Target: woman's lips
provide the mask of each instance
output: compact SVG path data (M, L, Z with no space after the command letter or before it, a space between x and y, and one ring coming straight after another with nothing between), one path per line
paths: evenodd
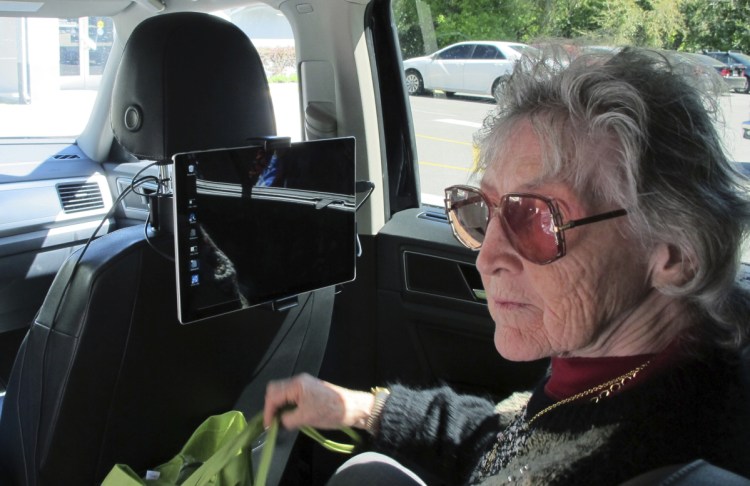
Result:
M520 302L512 301L501 299L494 299L493 302L494 306L499 310L511 311L523 309L526 307L526 304Z
M501 310L517 310L526 308L526 305L518 302L499 301L495 300L495 307Z

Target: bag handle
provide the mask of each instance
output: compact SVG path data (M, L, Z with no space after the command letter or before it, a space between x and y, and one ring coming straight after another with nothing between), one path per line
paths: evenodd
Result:
M361 438L357 432L350 427L341 427L340 430L350 437L354 443L352 444L346 444L333 441L327 438L314 428L307 426L300 427L300 431L317 442L323 447L331 451L344 454L352 454L356 447L361 444Z
M232 440L226 443L213 454L192 474L182 483L182 486L197 486L202 484L206 484L209 479L217 475L224 466L233 458L249 446L253 439L257 437L263 432L262 413L259 413L249 421L244 429ZM258 484L265 484L265 478L263 483L255 483Z
M269 472L276 440L277 438L280 420L277 415L273 420L266 432L267 434L257 469L254 486L265 486ZM301 426L300 431L318 443L323 447L331 451L344 454L352 454L355 449L361 442L361 438L357 432L349 427L343 427L339 429L349 436L353 440L354 444L346 444L333 441L327 438L315 429L309 426Z
M198 486L218 474L222 467L264 433L262 422L263 415L261 411L251 419L241 433L236 436L233 440L224 445L206 461L184 482L182 486ZM279 418L275 417L269 427L265 431L266 436L256 472L254 486L266 486L279 429ZM300 431L317 442L323 447L334 452L346 454L352 454L355 449L361 442L359 434L350 427L344 427L340 429L353 440L354 444L346 444L333 441L328 439L315 429L308 426L302 426Z

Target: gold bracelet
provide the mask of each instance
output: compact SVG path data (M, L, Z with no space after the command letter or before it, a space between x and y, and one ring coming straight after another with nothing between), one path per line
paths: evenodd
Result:
M390 394L390 389L379 387L373 387L371 391L374 397L373 407L365 424L365 430L375 436L379 424L379 420L386 402Z

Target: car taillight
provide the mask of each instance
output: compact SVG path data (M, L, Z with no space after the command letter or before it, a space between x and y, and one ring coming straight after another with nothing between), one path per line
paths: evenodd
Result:
M722 68L721 73L722 76L726 77L731 75L731 69L727 67L728 68Z

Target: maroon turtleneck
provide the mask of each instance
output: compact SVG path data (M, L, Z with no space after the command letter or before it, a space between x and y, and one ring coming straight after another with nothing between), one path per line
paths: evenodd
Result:
M581 358L576 357L568 358L552 357L551 362L551 375L544 388L545 394L554 400L559 401L623 375L637 368L650 360L648 366L640 371L624 388L630 388L634 385L642 382L680 359L682 354L679 340L675 340L669 346L659 353L615 357Z

